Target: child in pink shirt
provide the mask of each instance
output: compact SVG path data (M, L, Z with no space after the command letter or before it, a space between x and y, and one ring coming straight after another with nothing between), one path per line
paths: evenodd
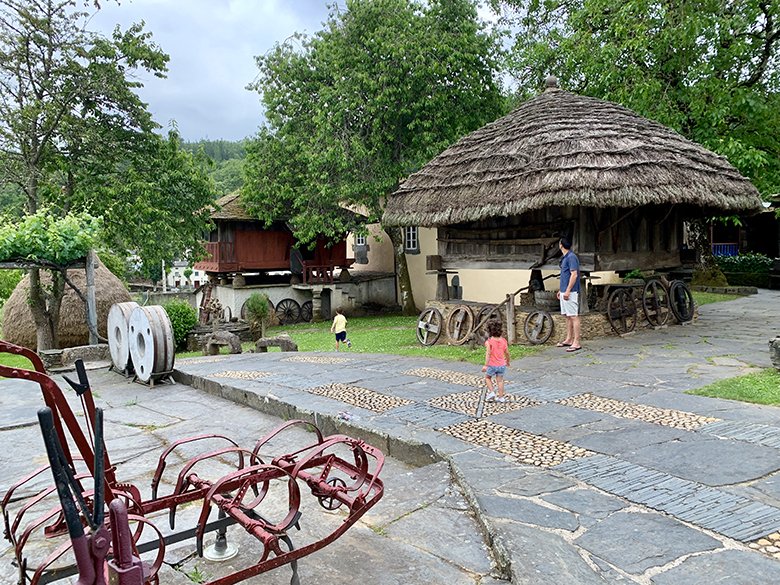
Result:
M490 320L487 325L487 329L490 336L485 343L486 350L485 361L482 371L486 373L486 383L488 390L486 397L488 401L506 402L506 397L504 389L504 376L506 369L510 363L510 357L507 340L501 336L502 332L502 325L500 321L496 320ZM498 395L494 392L493 377L494 375L498 389Z

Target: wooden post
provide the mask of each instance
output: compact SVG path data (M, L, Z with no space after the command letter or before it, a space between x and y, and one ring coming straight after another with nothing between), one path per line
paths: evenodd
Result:
M444 301L449 300L449 289L447 281L447 272L443 270L437 270L437 279L436 300Z
M515 294L506 294L507 302L506 314L507 324L507 340L509 344L515 344L517 340L515 322Z
M89 345L97 345L99 342L97 331L97 315L95 285L95 269L97 262L97 258L94 250L90 250L87 255L85 268L86 276L86 286L87 304L86 309L89 334Z

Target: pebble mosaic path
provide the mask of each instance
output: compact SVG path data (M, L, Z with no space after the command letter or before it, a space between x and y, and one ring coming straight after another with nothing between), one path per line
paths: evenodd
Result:
M392 437L425 443L450 460L454 471L473 493L472 503L493 540L509 551L508 570L516 583L639 583L644 584L711 583L705 572L717 567L728 583L780 583L780 409L687 395L685 391L770 365L766 341L777 333L771 329L780 292L762 292L759 296L700 308L700 319L693 325L640 332L626 339L608 338L585 342L583 351L568 355L554 348L514 362L507 374L507 403L485 402L484 378L473 365L394 356L361 355L360 360L327 354L235 356L235 371L259 370L269 375L242 383L239 397L252 389L260 398L272 396L305 412L310 408L322 415L350 412L350 424ZM196 387L207 389L216 376L192 362L182 369ZM318 402L309 406L305 396L317 397ZM291 380L289 362L295 363L295 375ZM213 391L224 392L225 379ZM635 543L637 530L645 536Z

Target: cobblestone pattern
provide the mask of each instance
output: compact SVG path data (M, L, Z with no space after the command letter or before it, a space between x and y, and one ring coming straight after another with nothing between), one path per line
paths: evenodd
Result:
M418 368L405 371L403 374L413 376L430 378L444 382L474 387L481 388L485 388L485 376L464 373L455 371L432 368Z
M438 429L440 431L467 442L489 448L513 457L520 463L544 467L552 467L571 459L585 457L593 453L569 444L504 426L484 419L468 421L454 425Z
M780 448L780 428L772 426L754 423L727 421L719 421L703 426L700 430L702 432L711 434L720 438L732 439L776 448Z
M279 361L304 363L325 364L343 364L353 362L353 359L336 357L314 356L291 356L293 357L284 358Z
M780 558L780 532L774 532L762 538L750 543L749 548L760 551L779 560Z
M236 371L233 370L229 371L224 371L211 374L212 377L226 378L246 380L254 380L266 377L271 373L267 372L253 370L247 371Z
M709 417L672 409L666 409L601 397L589 393L585 393L565 399L556 401L557 403L587 410L601 412L622 418L638 420L688 431L694 431L709 423L719 421L720 419Z
M555 469L595 487L629 500L669 514L679 519L743 542L765 539L766 535L780 531L780 509L750 500L744 497L627 462L608 455L598 454L591 457L564 462Z
M402 406L412 404L412 401L379 393L369 389L343 384L335 383L307 389L307 392L317 395L323 396L375 412L380 413Z
M539 403L524 396L519 396L507 395L507 402L502 403L485 401L482 405L482 413L479 412L480 400L483 393L481 390L473 390L468 392L458 393L441 396L435 398L427 401L429 405L475 417L482 416L489 416L519 409L525 407L534 405Z

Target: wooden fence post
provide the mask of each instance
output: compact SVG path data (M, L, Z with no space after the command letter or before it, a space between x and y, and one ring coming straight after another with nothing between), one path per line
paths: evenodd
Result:
M85 268L86 276L86 288L87 304L86 308L88 331L89 329L89 345L96 345L99 343L97 326L97 316L95 286L95 270L97 259L94 250L90 250L87 255Z
M509 344L515 344L517 340L515 322L515 294L507 294L507 306L506 310L507 328L507 340Z

